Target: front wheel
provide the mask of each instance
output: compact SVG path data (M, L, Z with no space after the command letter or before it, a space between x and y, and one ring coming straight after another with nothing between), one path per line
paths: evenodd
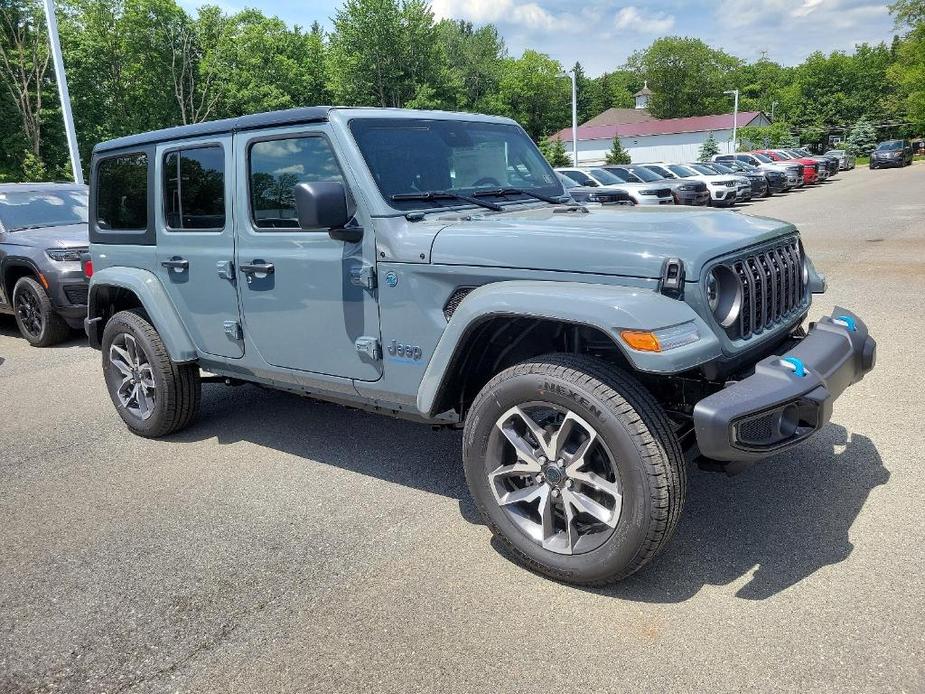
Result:
M468 487L492 531L524 565L554 578L582 585L604 585L622 579L641 568L661 551L672 535L681 512L686 486L686 472L680 447L669 420L653 397L631 376L599 360L581 355L553 354L512 367L496 375L480 392L466 418L463 456Z
M144 437L155 438L175 432L188 426L198 413L201 395L201 383L198 366L194 364L177 364L172 361L161 338L142 312L133 310L116 313L107 323L102 337L102 365L107 388L119 415L132 432Z
M64 320L55 310L47 294L41 285L31 277L22 277L16 283L13 290L12 301L16 316L17 325L22 335L34 347L48 347L64 341L70 334L70 329Z

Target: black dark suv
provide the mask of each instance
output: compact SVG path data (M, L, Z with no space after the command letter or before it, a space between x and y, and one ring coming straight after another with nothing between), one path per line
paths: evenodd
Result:
M913 158L913 149L908 140L892 140L879 143L870 155L869 168L873 169L887 167L904 167L912 164Z
M82 185L46 183L0 184L0 314L14 314L21 334L33 345L41 347L50 346L68 338L71 329L82 329L87 310L88 283L81 268L80 255L88 249L88 188Z

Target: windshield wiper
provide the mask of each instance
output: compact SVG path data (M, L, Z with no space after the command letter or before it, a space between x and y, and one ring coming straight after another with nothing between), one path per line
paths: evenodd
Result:
M548 196L527 190L513 187L508 187L504 188L500 188L476 191L473 195L477 197L488 196L505 196L509 195L520 194L552 204L559 204L563 203L563 198Z
M50 223L41 223L21 226L10 228L8 231L12 232L26 230L31 230L50 227L83 224L83 222L52 222Z
M494 211L503 211L503 207L497 204L461 194L447 191L429 191L418 193L404 193L394 194L390 196L390 200L395 201L422 200L422 201L441 200L458 200L479 206Z

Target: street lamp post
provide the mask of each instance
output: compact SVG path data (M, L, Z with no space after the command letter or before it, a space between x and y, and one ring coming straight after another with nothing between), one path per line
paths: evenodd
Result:
M734 116L733 125L732 148L734 154L737 148L737 119L739 96L739 89L727 90L723 93L729 95L734 95Z
M74 181L79 184L84 184L84 179L80 161L76 134L59 39L54 0L44 0L44 6L48 28L49 39L55 70L55 74L65 127Z

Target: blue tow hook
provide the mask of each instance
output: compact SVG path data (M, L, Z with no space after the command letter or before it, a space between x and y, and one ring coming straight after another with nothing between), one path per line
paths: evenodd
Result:
M785 366L792 369L795 375L800 378L805 377L806 373L805 367L801 359L794 357L783 357L781 360Z
M846 315L842 315L835 317L834 322L844 325L850 332L856 332L856 322L854 318Z

